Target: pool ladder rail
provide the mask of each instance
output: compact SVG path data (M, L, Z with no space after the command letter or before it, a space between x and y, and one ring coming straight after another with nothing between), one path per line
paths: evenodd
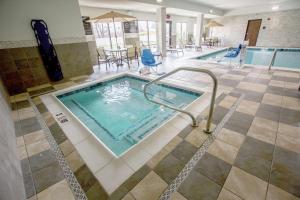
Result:
M272 57L271 62L270 62L268 70L271 70L271 68L274 64L274 62L276 57L277 51L280 49L275 49L273 54Z
M163 75L158 78L151 81L146 84L145 85L143 90L145 98L149 101L166 107L185 114L189 116L192 120L192 126L196 128L199 124L194 116L191 112L165 104L162 103L149 98L147 92L147 88L151 85L169 76L178 72L179 71L190 71L204 73L209 75L212 79L214 84L211 98L209 112L207 120L206 127L204 130L205 133L211 133L211 126L214 108L218 83L217 78L214 74L214 73L209 70L190 67L181 67L174 70Z

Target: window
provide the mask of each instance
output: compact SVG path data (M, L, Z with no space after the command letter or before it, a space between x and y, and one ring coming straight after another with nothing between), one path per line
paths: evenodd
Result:
M179 44L185 44L187 39L187 24L185 23L176 23L176 43Z
M97 47L101 47L100 46L108 49L111 48L117 48L114 25L113 23L93 23L93 29L96 41L96 43ZM118 46L121 47L125 46L124 45L123 31L121 22L115 22L116 33L117 37Z
M152 21L138 21L139 32L139 36L141 44L144 45L151 46L156 44L156 22Z

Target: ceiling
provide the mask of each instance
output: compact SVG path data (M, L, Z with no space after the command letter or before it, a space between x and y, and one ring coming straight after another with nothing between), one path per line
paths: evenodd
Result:
M291 0L208 0L188 0L188 1L196 3L199 3L217 8L225 10L228 10L240 8L257 6L258 7L261 5L275 5L285 3L287 3Z
M177 0L177 4L179 2L185 5L189 5L184 9L179 9L182 7L179 6L172 8L172 6L176 0L163 0L161 1L169 3L167 7L167 13L172 14L193 17L197 16L199 12L197 8L202 8L206 9L206 14L203 16L206 18L210 18L217 17L214 12L209 14L208 10L213 11L213 9L222 11L224 13L220 15L237 15L254 13L267 12L271 12L273 6L279 6L279 10L286 10L291 9L300 8L300 0ZM148 12L155 12L160 5L154 0L78 0L80 5L80 6L99 7L101 8L129 10Z

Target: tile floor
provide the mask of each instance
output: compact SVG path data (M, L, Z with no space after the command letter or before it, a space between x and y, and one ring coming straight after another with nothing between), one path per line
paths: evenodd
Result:
M215 107L214 124L218 125L231 108L237 101L241 94L246 95L206 152L184 181L180 185L177 191L171 195L171 199L300 199L300 92L297 91L300 78L300 72L273 70L269 72L264 69L246 67L241 69L235 69L226 66L210 64L202 64L192 59L178 58L170 56L160 70L168 71L180 66L204 67L210 69L217 75L219 82L219 90L225 91L219 98ZM95 79L101 75L117 73L114 69L107 73L98 70L90 76L79 77L63 82L29 89L27 94L22 94L11 97L16 128L17 144L22 167L27 198L34 199L74 199L72 192L55 156L51 149L34 112L27 100L27 96L33 96L33 100L55 139L86 195L91 199L135 199L140 200L151 199L158 199L178 175L189 160L209 137L202 131L201 127L194 129L188 127L177 136L148 162L127 180L109 198L104 192L82 160L51 115L47 111L38 96L43 93L67 87ZM193 87L197 86L208 89L212 86L208 81L208 77L190 72L181 72L168 79L171 81Z

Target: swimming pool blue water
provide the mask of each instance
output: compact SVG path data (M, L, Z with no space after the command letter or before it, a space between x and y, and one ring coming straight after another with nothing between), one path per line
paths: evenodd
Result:
M124 152L144 138L153 130L170 118L170 117L176 113L172 110L150 102L145 99L143 92L143 87L148 81L129 76L122 76L122 77L99 83L95 85L58 96L59 100L93 132L93 134L103 142L116 156L120 156ZM201 94L188 91L164 85L153 85L149 87L149 95L156 100L177 107L185 107L200 96Z
M278 49L274 62L273 66L280 67L296 69L300 69L300 49ZM243 61L243 64L247 64L260 65L269 66L275 49L273 48L266 48L268 49L260 48L247 48L246 53L246 55ZM203 56L198 57L197 59L211 61L213 61L230 62L230 59L226 58L223 56L227 53L227 49L219 51ZM238 57L231 60L231 62L235 63L239 63L240 61L240 56L238 56Z

